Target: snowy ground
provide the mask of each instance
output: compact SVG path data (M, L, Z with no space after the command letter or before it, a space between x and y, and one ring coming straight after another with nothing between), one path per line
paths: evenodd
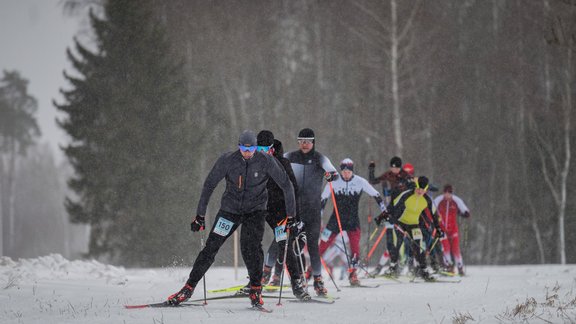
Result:
M44 257L14 261L8 258L0 258L0 323L226 323L316 323L519 323L576 323L576 265L561 266L557 265L495 266L486 267L472 266L468 268L469 275L459 283L397 283L384 279L365 279L362 283L382 285L374 289L342 288L338 293L330 282L326 282L330 293L340 298L332 305L302 304L284 301L283 306L276 306L277 299L266 299L266 306L274 310L271 315L248 310L248 298L211 301L204 307L166 308L127 310L122 305L162 301L170 294L181 288L189 272L188 268L146 269L126 269L106 265L93 261L69 261L56 254ZM208 289L227 287L244 283L244 279L234 280L234 271L230 268L212 268L206 278ZM200 285L193 298L202 298L202 290ZM239 273L240 278L246 277L244 270ZM344 287L345 281L337 283Z

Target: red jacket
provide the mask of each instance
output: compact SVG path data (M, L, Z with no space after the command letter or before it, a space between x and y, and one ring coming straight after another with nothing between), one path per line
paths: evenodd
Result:
M465 217L469 217L469 212L468 208L465 204L460 198L453 194L451 199L445 199L443 194L434 199L434 203L436 204L437 208L437 212L441 219L442 224L444 228L447 233L451 233L458 232L457 220L457 216L460 214Z

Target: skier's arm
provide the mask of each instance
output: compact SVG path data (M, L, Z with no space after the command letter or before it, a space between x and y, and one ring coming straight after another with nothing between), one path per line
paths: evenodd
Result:
M295 198L294 193L294 189L293 185L284 169L277 163L273 157L267 156L268 166L268 174L276 183L283 191L285 201L287 216L296 217Z
M214 190L218 184L226 175L227 169L225 165L225 156L227 155L222 155L216 162L207 177L204 183L200 199L198 204L197 211L197 215L205 216L208 203L211 196Z
M381 212L382 212L386 211L386 207L385 204L377 190L370 185L367 180L362 178L362 190L375 199L380 208Z
M464 216L465 217L469 217L470 215L468 207L466 205L461 198L453 194L452 196L458 207L460 214Z
M331 181L335 181L339 177L338 173L336 169L332 164L330 160L325 156L322 155L320 159L321 166L322 168L325 172L325 180L329 182Z

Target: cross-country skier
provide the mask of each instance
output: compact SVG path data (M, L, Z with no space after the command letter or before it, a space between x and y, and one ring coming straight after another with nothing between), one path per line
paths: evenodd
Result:
M452 257L453 256L459 274L463 276L465 274L463 260L460 249L459 242L459 233L457 221L457 216L460 215L465 218L470 218L470 213L468 208L462 199L454 194L452 185L446 184L443 190L444 194L435 198L434 202L438 209L438 213L442 219L442 223L446 231L446 236L441 240L443 249L445 266L447 271L454 272L454 263Z
M206 210L210 198L215 188L223 178L226 182L226 187L221 200L221 205L207 239L206 244L197 257L186 283L180 291L168 297L168 304L177 305L190 298L197 284L214 261L215 256L226 239L242 224L240 240L242 257L246 265L250 280L251 287L249 297L253 306L258 307L263 305L261 294L261 283L263 259L263 253L261 243L263 235L267 203L267 192L266 187L270 177L282 188L285 199L288 221L294 223L296 215L294 189L286 173L275 159L271 156L260 152L256 152L257 142L255 134L251 131L243 131L239 137L238 144L238 149L221 155L212 168L204 183L197 209L197 215L191 224L191 231L196 232L204 229Z
M268 195L267 212L266 220L274 233L274 239L272 243L277 245L277 257L268 259L263 271L263 278L267 276L269 279L272 266L276 263L276 260L283 261L284 253L286 242L286 226L291 226L291 231L288 240L288 251L286 255L286 264L291 280L291 285L293 293L298 299L307 300L311 298L304 287L301 268L297 258L298 252L293 249L296 245L294 241L299 238L302 242L301 246L303 249L305 240L305 233L301 230L303 226L298 226L300 221L298 217L292 219L296 221L290 224L286 224L286 207L283 190L273 181L269 180L267 185ZM295 193L297 193L297 186L295 177L289 160L283 157L283 150L282 143L274 138L273 132L266 130L262 130L257 137L258 151L274 156L287 174L294 188Z
M416 271L416 275L428 281L433 279L426 269L426 253L421 247L421 242L423 238L422 232L426 227L424 217L430 217L436 230L437 237L442 237L444 234L437 217L436 210L431 198L426 193L429 186L428 178L421 176L414 179L415 188L404 191L393 202L393 209L387 220L394 224L402 234L410 239L412 252L418 262L418 267ZM386 274L392 276L397 276L398 272L398 253L391 253L391 260L390 267ZM384 213L382 215L388 215Z
M390 169L378 177L375 177L375 164L372 160L369 165L369 182L372 184L382 183L384 197L387 202L387 208L390 213L393 206L393 201L399 194L407 189L412 176L402 169L402 158L395 156L389 161ZM386 250L381 258L372 275L378 275L388 260L388 258L392 258L392 253L398 253L399 249L402 244L402 239L398 235L390 223L384 221L383 217L374 219L378 226L383 224L386 228ZM398 256L394 256L394 258L398 258Z
M322 279L322 266L318 246L321 224L321 196L323 180L330 181L336 180L338 173L328 158L315 150L315 135L312 129L308 128L304 128L299 132L297 140L298 140L299 150L290 152L284 155L291 163L298 185L298 215L303 222L305 231L307 234L307 243L314 279L314 287L317 294L322 296L327 294L327 290Z
M359 204L361 194L365 192L374 198L383 213L386 209L385 205L378 191L371 186L366 179L354 174L354 164L351 159L347 158L340 162L341 175L337 180L332 182L332 186L336 202L336 206L322 234L319 249L321 255L325 252L327 248L333 244L340 232L336 212L337 207L342 230L347 232L350 243L350 250L348 255L350 263L349 274L349 280L351 285L360 285L356 272L360 255L360 241L361 235L360 222L358 214ZM323 208L331 197L330 185L326 185L321 195Z

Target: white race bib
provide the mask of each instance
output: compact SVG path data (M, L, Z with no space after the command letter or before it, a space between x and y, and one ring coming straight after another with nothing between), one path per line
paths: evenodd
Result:
M275 238L276 242L285 241L287 238L287 234L285 229L285 225L280 225L282 226L277 226L275 229Z
M422 240L423 236L420 228L415 228L411 230L412 234L412 238L415 240Z
M321 236L321 241L327 242L330 237L332 233L328 228L325 228L322 233Z
M220 217L214 228L213 232L218 235L226 237L230 232L233 227L234 223L224 218Z

